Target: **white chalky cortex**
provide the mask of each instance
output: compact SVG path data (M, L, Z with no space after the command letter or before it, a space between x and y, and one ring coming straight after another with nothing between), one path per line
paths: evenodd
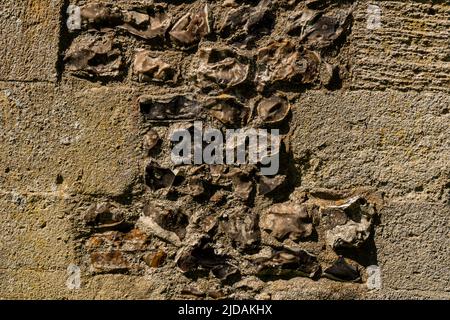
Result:
M66 12L68 16L67 23L67 27L69 31L73 31L80 30L81 28L81 10L79 6L73 5L69 5Z

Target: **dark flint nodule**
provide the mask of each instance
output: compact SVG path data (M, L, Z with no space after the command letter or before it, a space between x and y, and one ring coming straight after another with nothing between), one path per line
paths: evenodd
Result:
M339 24L336 18L325 16L321 16L318 20L310 29L311 31L307 37L309 42L317 42L328 43L333 40L334 40L336 36L336 32Z
M155 82L176 83L178 76L178 70L162 60L161 58L155 57L150 51L146 50L140 50L136 53L133 65L133 70L134 74L138 76L138 81L143 82Z
M211 271L215 277L223 281L226 281L239 275L239 270L227 263L227 257L216 254L213 248L207 244L197 246L194 248L186 251L177 259L177 265L181 271L189 275L201 270Z
M238 38L244 37L259 36L269 33L273 26L275 18L271 8L272 6L271 0L262 0L255 6L243 5L236 8L231 8L226 15L219 27L220 34L225 37Z
M93 3L82 6L80 11L83 29L95 29L103 32L112 30L115 28L120 29L140 38L148 40L159 39L162 41L171 23L171 17L164 12L160 10L162 8L150 7L154 13L151 17L146 11L150 8L144 7L140 8L141 12L134 10L123 10L118 7L103 3Z
M305 44L308 47L313 47L319 49L323 49L332 45L349 29L352 9L341 10L332 16L330 15L320 13L314 17L304 25L301 31L300 42Z
M239 199L246 201L249 200L250 197L253 190L253 183L252 178L248 175L239 172L232 177L233 185L233 192L235 196Z
M284 175L278 175L274 177L270 177L261 175L259 178L258 189L259 194L264 195L269 194L274 191L278 190L279 187L283 186L286 181L286 176Z
M264 258L259 261L259 268L258 275L263 277L266 276L274 276L289 277L303 276L311 278L315 278L320 271L320 266L316 257L303 250L293 250L285 248L285 249L276 252L269 258Z
M188 216L181 211L181 209L169 209L165 210L161 210L154 216L154 220L158 225L164 229L175 233L181 240L185 238L186 232L186 228L189 224L189 220Z
M296 36L304 37L306 27L309 25L320 16L320 12L306 9L299 12L295 11L293 13L289 18L288 21L292 21L288 26L287 32L289 35Z
M310 212L313 208L303 204L300 205L288 202L286 203L281 203L271 206L266 213L262 216L260 226L265 230L269 232L272 236L281 241L288 237L293 241L297 241L311 236L313 229L312 218Z
M340 257L335 261L333 265L328 268L324 271L323 276L332 279L332 280L343 281L357 282L361 279L358 269L348 264L342 256L338 256Z
M209 6L207 4L202 7L193 10L182 17L176 22L172 28L169 33L171 39L175 42L183 46L190 46L200 41L203 37L207 35L211 32Z
M248 79L250 72L250 65L251 59L241 54L236 50L230 47L224 47L220 48L200 48L198 55L198 66L196 66L194 72L197 79L197 85L205 89L216 86L223 88L232 88L245 83Z
M233 246L234 247L242 251L254 249L260 244L260 231L258 225L259 218L257 214L250 211L244 207L238 207L221 220L220 225L220 230L230 239Z
M188 194L194 197L198 197L204 194L205 192L205 184L202 179L201 177L191 177L193 178L188 178L188 184L185 189L184 193Z
M247 123L250 110L238 101L235 97L228 95L222 94L222 95L208 99L205 104L205 108L208 110L211 115L222 123L226 125L232 126L234 125L239 126Z
M266 99L261 100L258 105L257 110L259 117L263 123L272 124L278 124L284 120L288 115L290 111L290 105L288 101L284 98L277 96L273 96Z
M220 280L224 282L237 281L240 277L241 275L239 269L229 264L224 264L215 267L211 270L214 276Z
M170 169L161 167L154 161L150 161L145 170L145 184L151 188L152 190L156 190L172 186L175 179L175 175Z
M128 17L126 22L118 27L136 36L148 40L163 40L170 25L172 20L170 16L163 12L157 12L154 16L150 17L147 15L141 14L137 12L130 12L125 16Z
M116 77L120 75L122 71L123 63L122 53L119 44L109 37L105 36L99 38L85 37L76 38L66 53L64 59L66 69L76 75L86 77L92 77L96 76L101 77Z
M202 109L201 104L187 95L172 95L160 96L151 96L145 95L138 98L140 110L146 120L157 121L184 120L196 119L200 116Z
M108 230L116 230L124 227L126 223L123 214L116 208L110 203L105 202L98 204L94 204L90 206L85 214L84 219L87 225L93 226L95 229Z
M274 41L265 47L258 50L257 57L257 67L255 79L258 91L263 91L268 85L279 84L310 84L314 82L318 75L318 70L321 60L319 54L313 51L304 50L300 51L292 41L283 38L282 40Z
M325 235L326 243L334 249L347 248L359 248L367 241L371 234L374 218L376 214L375 207L360 196L356 196L349 199L341 200L341 205L328 206L322 207L320 211L321 216L320 220L326 231Z

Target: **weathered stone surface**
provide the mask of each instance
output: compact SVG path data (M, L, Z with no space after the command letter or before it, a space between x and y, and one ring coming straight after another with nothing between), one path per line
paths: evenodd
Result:
M130 89L122 88L109 89L105 88L94 88L74 89L69 86L65 89L55 89L48 85L42 84L27 85L1 83L0 102L3 113L1 119L2 125L0 151L2 155L0 159L0 183L2 189L24 192L50 193L58 191L68 194L100 194L119 195L131 188L141 171L136 157L139 141L131 140L136 129L133 111L129 106ZM126 170L121 169L126 162Z
M56 81L57 75L58 51L60 39L59 35L60 31L60 22L62 18L60 15L61 8L63 1L57 0L44 0L40 1L28 0L6 0L2 2L0 10L0 55L2 58L0 65L0 81Z
M442 2L434 3L430 1L422 3L418 1L407 2L401 1L384 1L376 4L381 8L381 28L373 30L367 30L367 1L359 3L354 12L355 22L351 39L354 44L353 51L353 80L351 85L352 89L372 89L383 90L389 88L405 91L410 90L415 90L419 91L425 89L450 93L450 76L448 71L450 66L450 49L448 44L450 25L449 19L450 15L448 3Z
M437 93L368 92L370 91L324 93L317 91L302 96L298 103L299 108L293 107L295 130L290 142L298 168L302 173L302 186L312 188L340 186L340 189L347 189L351 186L370 186L382 189L388 197L400 197L425 201L448 201L448 166L450 155L448 151L450 130L446 124L449 116L447 112L450 101L449 95Z
M284 1L274 4L264 1L209 2L208 13L200 1L153 2L143 1L151 10L137 8L136 1L105 1L122 10L117 22L85 17L80 31L67 33L63 27L67 18L62 1L5 1L0 8L0 259L0 298L135 299L223 298L238 299L450 299L449 186L449 67L448 28L449 6L443 1L380 1L381 27L367 29L368 7L372 2ZM275 127L281 129L284 141L280 174L273 177L259 177L253 168L232 168L225 166L173 166L170 160L169 130L175 125L191 129L194 118L212 122L220 128L231 126ZM97 72L80 79L64 59L71 45L86 35L95 39L111 36L120 46L123 59L119 74ZM359 220L338 209L363 186L377 193L360 193L377 211L363 230L344 237L342 231L331 235L326 247L327 232ZM316 206L311 214L289 213L291 219L308 226L307 232L267 217L268 209L288 203L299 207ZM169 183L153 191L145 185L145 166L152 161L172 172ZM356 272L342 282L323 278L341 254L357 270L362 283L354 283ZM269 65L256 65L259 49L290 40L285 59L263 60ZM382 289L369 291L366 285L368 265L381 267ZM80 266L81 288L68 290L69 264ZM134 57L141 48L152 58L133 71ZM204 68L197 71L195 60L203 49L210 53ZM103 60L94 57L86 65L104 70ZM148 203L166 209L162 214L144 209ZM171 102L167 97L191 97L195 103L179 103L183 98ZM239 53L233 60L220 48L228 48ZM165 181L158 171L152 171L152 181ZM176 79L165 73L169 65L177 71ZM114 203L114 210L102 210L103 203ZM286 104L277 104L272 97L282 97ZM377 203L378 194L384 194L384 205Z
M418 296L430 296L449 295L450 285L450 278L441 275L450 273L450 241L448 228L450 224L450 210L449 205L422 201L404 201L400 200L391 203L383 209L383 217L381 225L375 235L375 240L378 244L377 257L382 270L383 284L388 290L403 291L403 295L408 295L410 298L416 296L418 292L424 292ZM383 291L377 293L377 296L383 295Z
M0 240L0 270L18 270L23 269L41 271L49 271L64 270L77 257L74 249L72 227L68 217L70 208L74 206L70 201L64 200L59 193L43 195L0 190L0 226L2 230L2 236Z

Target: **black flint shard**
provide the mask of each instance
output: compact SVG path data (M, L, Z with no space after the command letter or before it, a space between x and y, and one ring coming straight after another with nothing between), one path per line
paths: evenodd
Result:
M289 278L293 277L302 276L311 278L315 278L320 272L320 266L316 257L303 250L298 250L282 249L284 250L277 251L269 258L262 259L260 262L258 275L263 277L272 276L277 276Z
M224 282L240 278L240 273L239 269L229 263L226 256L217 254L215 251L210 245L207 244L202 246L198 246L184 252L177 260L177 265L181 271L189 275L197 272L204 271L211 272L215 277Z
M186 215L178 209L171 209L167 210L161 211L156 215L154 219L157 224L163 228L170 231L175 233L182 240L185 236L186 232L186 228L189 223L188 216Z
M323 276L332 279L332 280L343 281L357 282L361 279L358 269L348 264L341 255L334 263L333 265L328 268L324 271Z
M196 119L200 114L202 109L201 104L190 97L185 95L168 95L166 96L142 96L138 98L138 102L140 110L146 120L162 121L173 120L181 120Z
M153 190L157 190L163 188L170 187L173 183L175 179L175 174L169 169L161 167L155 162L151 161L147 166L145 170L145 181L146 185L150 187Z

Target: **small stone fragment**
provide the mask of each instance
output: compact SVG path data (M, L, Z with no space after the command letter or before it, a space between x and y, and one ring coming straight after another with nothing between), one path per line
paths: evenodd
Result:
M207 295L213 299L224 299L226 297L226 293L225 293L221 290L208 290L207 293Z
M226 197L226 195L225 191L222 190L218 190L211 196L210 201L214 203L219 203L223 201Z
M144 14L134 12L126 14L127 20L123 25L119 26L119 28L123 29L132 34L138 37L149 40L158 39L162 39L165 37L166 33L170 26L172 19L168 14L161 12L156 13L154 17L149 17Z
M167 209L165 210L158 210L153 214L153 219L158 225L164 229L172 232L176 234L181 240L185 238L186 232L186 227L188 226L189 222L188 216L183 213L180 209Z
M102 203L97 203L90 206L87 210L84 217L86 224L92 226L96 229L105 230L111 230L118 229L126 225L126 223L123 214L119 211L117 207L107 201Z
M371 233L373 217L375 213L374 207L366 202L362 197L355 196L342 205L322 207L320 211L320 222L326 230L326 243L334 249L348 247L358 248L368 239Z
M145 134L144 138L143 145L144 150L148 153L150 151L159 143L160 139L160 138L158 134L155 130L151 129Z
M177 70L173 68L168 64L161 59L157 57L155 58L151 56L151 52L147 50L140 50L135 56L133 67L133 72L137 75L140 82L147 82L151 81L158 82L164 82L173 83L177 82L178 74Z
M171 39L185 46L189 46L194 44L198 42L205 36L211 32L210 20L209 13L209 7L207 3L204 7L198 10L193 10L192 12L188 13L176 22L169 33Z
M234 280L238 280L240 276L240 270L235 267L229 264L222 264L224 265L219 265L215 267L211 270L214 276L223 282L233 281Z
M321 60L321 56L318 52L305 50L302 54L302 58L306 61L306 71L303 75L302 79L302 83L309 84L314 82L319 76L319 72Z
M337 67L325 62L323 62L320 68L320 79L321 83L325 86L330 86L333 82L333 80L339 80L338 69Z
M182 289L181 294L184 295L189 295L197 297L205 297L206 294L198 289L194 287L186 287Z
M150 253L144 256L143 259L148 266L153 268L157 268L161 266L164 263L167 256L167 254L162 250L158 250L158 251L154 253Z
M213 233L216 229L218 225L218 218L216 215L210 214L203 218L199 223L202 231L206 233Z
M177 208L168 208L158 205L150 203L144 207L144 215L139 218L137 225L139 228L148 234L152 234L177 246L181 246L181 240L186 236L186 228L189 223L189 217L183 213L181 209Z
M222 266L226 264L226 257L216 254L213 248L208 245L200 245L190 249L184 250L180 255L177 260L177 265L180 269L182 271L186 273L189 272L193 272L199 269L203 269L210 270L216 267Z
M90 254L90 258L91 266L95 272L112 272L125 271L130 267L121 252L117 250L106 252L94 252Z
M238 6L238 3L237 5L235 1L237 0L223 0L222 6L223 5L225 7L234 7Z
M260 224L261 228L270 232L272 236L273 236L279 240L282 240L288 236L291 240L295 241L309 237L313 231L313 226L311 222L311 217L309 211L312 209L305 205L300 205L288 203L282 203L280 204L276 204L269 208L267 213L262 216Z
M147 242L147 235L140 230L136 228L124 234L122 240L121 250L125 252L131 252L143 250L146 248Z
M140 26L150 22L150 18L148 14L143 13L136 11L126 11L124 15L124 21L131 24L138 26Z
M332 0L306 0L305 3L308 8L313 9L320 10L324 9L329 6L332 2Z
M94 234L87 239L85 243L85 247L88 252L103 251L108 251L121 249L120 248L122 241L123 236L121 232L117 231L106 231Z
M188 185L188 189L187 194L189 194L194 197L197 197L202 195L203 193L204 195L205 189L204 184L201 178L197 177L192 177L194 178L189 179Z

